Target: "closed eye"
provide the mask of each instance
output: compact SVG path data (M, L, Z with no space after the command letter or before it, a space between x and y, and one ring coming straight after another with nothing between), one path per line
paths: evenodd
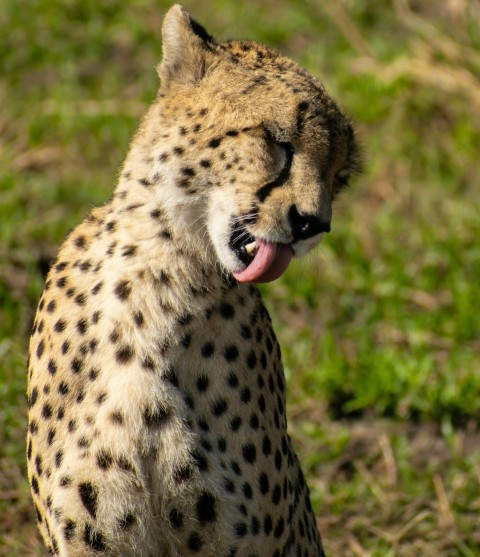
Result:
M348 184L350 177L350 172L346 169L342 169L335 174L333 187L334 185L334 193L337 193L342 189L348 186Z
M266 184L257 190L256 195L257 199L261 202L265 201L265 200L274 188L281 187L287 180L289 176L294 154L294 149L292 144L288 142L273 142L279 147L285 151L285 162L278 176L272 181Z

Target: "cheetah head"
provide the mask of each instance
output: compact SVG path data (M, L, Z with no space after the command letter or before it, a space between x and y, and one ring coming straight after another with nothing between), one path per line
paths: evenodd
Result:
M179 216L184 207L194 208L185 227L201 225L209 247L225 270L242 282L266 282L276 279L284 272L292 258L303 256L319 243L323 234L330 231L333 199L357 170L357 146L352 126L319 82L291 60L257 43L242 41L217 42L177 4L166 15L163 27L163 59L159 69L161 86L158 98L163 125L174 132L179 157L172 156L175 193L169 192L169 199L175 198Z

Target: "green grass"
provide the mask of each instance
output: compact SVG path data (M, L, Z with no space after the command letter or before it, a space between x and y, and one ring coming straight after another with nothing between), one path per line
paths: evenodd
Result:
M252 4L220 0L201 4L189 0L184 5L216 36L256 39L284 51L319 76L356 123L364 143L365 173L336 204L333 229L316 254L294 264L278 282L262 287L280 339L288 381L290 428L312 487L312 497L329 554L361 556L480 556L480 433L480 285L480 222L478 146L480 142L480 10L476 2L443 3L441 11L428 2L417 2L417 12L406 11L404 2L278 0ZM23 557L41 554L25 480L24 447L27 338L46 270L67 230L80 221L90 207L108 200L131 136L145 107L153 99L158 85L155 67L161 56L160 31L166 1L3 0L0 15L0 63L0 365L0 555Z

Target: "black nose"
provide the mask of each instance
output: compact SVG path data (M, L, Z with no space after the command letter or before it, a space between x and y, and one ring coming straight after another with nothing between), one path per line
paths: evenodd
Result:
M294 239L294 241L304 240L323 232L330 232L330 220L323 220L316 215L299 213L295 204L289 208L288 218L291 226Z

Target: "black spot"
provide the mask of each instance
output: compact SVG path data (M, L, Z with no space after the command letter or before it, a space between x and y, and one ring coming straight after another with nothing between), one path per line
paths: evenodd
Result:
M56 308L56 304L55 300L51 300L47 305L46 307L46 311L50 313L52 313L54 312Z
M196 174L193 168L189 167L185 167L181 169L181 173L185 176L190 177L194 177Z
M268 477L266 473L262 472L260 475L259 480L259 487L260 491L264 496L269 490L269 481Z
M142 366L143 368L151 371L155 370L155 363L153 359L149 356L147 356L142 362Z
M105 401L107 397L107 393L106 392L102 392L97 398L96 401L98 405L100 405Z
M142 179L138 179L138 183L145 187L151 186L153 184L146 178L140 178Z
M135 519L134 515L130 513L126 513L124 516L119 519L118 520L118 525L121 530L125 530L129 527L134 523Z
M90 260L86 260L82 262L79 267L82 272L86 272L87 271L91 268L92 264Z
M216 520L216 512L215 508L216 500L212 494L207 492L203 492L197 499L196 508L196 516L200 523L205 523L212 522Z
M43 521L43 517L40 512L36 504L34 504L34 505L36 516L37 521L40 525Z
M273 526L272 520L271 516L267 514L264 519L264 522L263 527L265 535L269 535L272 530Z
M242 490L244 495L247 499L251 499L253 496L253 491L251 485L247 482L245 482L242 487Z
M77 247L79 249L84 249L86 246L86 240L85 236L81 235L74 238L73 242L76 248Z
M221 452L225 452L227 446L226 441L224 438L220 438L219 440L218 438L218 444L217 442L218 448Z
M234 525L235 535L240 538L244 537L246 535L247 531L247 525L244 523L238 523Z
M235 313L233 306L229 304L220 304L220 312L221 316L225 319L231 319L234 317Z
M68 384L64 381L63 381L59 384L58 391L61 395L65 395L68 394L69 390L69 388Z
M240 475L241 474L241 470L240 467L237 462L233 461L231 461L231 467L234 472L236 475Z
M94 295L98 294L98 293L101 289L103 285L103 282L99 282L91 289L91 293Z
M222 140L222 138L214 138L210 140L208 146L211 148L217 148L220 144Z
M103 535L97 531L93 530L91 525L87 523L84 530L84 542L91 547L94 551L103 552L106 550L106 547Z
M169 418L170 414L170 410L164 407L157 403L157 406L153 408L150 406L145 407L143 416L144 422L148 427L157 427L161 425Z
M181 483L186 481L192 478L193 472L191 466L187 464L187 465L180 466L176 468L173 474L174 481L178 483Z
M65 319L60 319L55 323L54 327L54 331L59 333L64 331L66 327L66 323Z
M62 271L67 267L68 263L66 262L61 262L55 265L56 272L57 271L59 272Z
M127 300L131 292L131 287L130 282L126 280L122 280L122 281L117 282L116 287L115 285L114 292L115 294L119 300L123 301Z
M256 414L252 414L250 418L250 420L249 424L252 429L257 430L259 427L259 420L257 415Z
M190 536L188 540L188 545L189 549L195 552L196 552L200 551L203 545L203 542L200 536L197 532L193 532Z
M91 369L89 372L89 377L90 381L94 381L98 376L99 374L99 370L95 368L91 368Z
M207 358L212 356L214 352L214 345L210 342L206 342L202 347L201 352L203 357Z
M176 146L178 147L174 147L173 152L177 155L183 155L184 153L184 149L182 147Z
M134 468L131 462L125 457L119 457L116 462L118 466L122 471L127 472L133 472Z
M212 408L212 413L217 417L218 417L225 413L228 407L227 403L225 399L221 399L214 403L214 404Z
M32 419L29 424L29 430L32 435L35 435L38 431L38 425L36 421L37 420Z
M198 449L194 449L191 453L192 458L198 468L201 472L207 471L208 469L208 462L206 458L203 453L201 453Z
M92 315L91 319L93 324L97 324L101 316L101 311L97 310Z
M45 346L44 340L42 339L39 344L38 344L36 353L37 357L38 358L40 359L44 352Z
M138 327L142 327L144 323L144 317L142 312L138 311L136 312L134 312L133 317L135 323Z
M114 221L110 221L106 223L105 228L107 231L111 232L115 230L116 228L117 223Z
M96 517L97 505L97 500L98 492L96 488L89 482L84 482L79 484L78 489L79 495L82 502L85 508L90 515L94 518Z
M263 415L263 412L264 414L266 408L266 404L264 395L260 395L258 399L258 402L259 408Z
M197 422L200 428L201 429L205 432L207 432L209 431L209 427L208 423L205 418L198 418Z
M170 511L169 516L169 521L173 528L177 529L181 528L183 524L184 516L181 512L174 508Z
M189 334L187 334L183 336L181 340L181 343L184 348L188 348L190 346L191 340L191 335Z
M56 433L56 430L53 428L51 428L48 433L47 438L47 442L48 446L51 446L55 437Z
M274 533L274 537L278 539L279 538L280 538L283 533L284 529L284 521L282 517L280 517L275 527Z
M42 410L42 414L43 418L47 419L51 418L52 414L52 409L50 404L47 403L43 405Z
M235 388L237 387L239 383L238 376L233 372L231 372L228 377L227 380L228 383L230 387Z
M128 363L132 358L134 354L132 347L128 345L124 345L116 351L115 356L118 363L124 364Z
M31 486L33 491L37 496L39 493L39 487L37 478L33 475L31 481Z
M235 486L234 482L230 479L228 478L224 478L224 486L227 492L234 493L235 491Z
M208 376L204 375L200 375L197 379L196 385L199 392L205 392L207 389L209 385L209 380Z
M254 351L252 350L251 350L248 355L247 358L247 365L250 369L254 369L256 365L257 361L256 355Z
M230 345L225 348L224 353L224 357L227 362L230 362L235 361L238 357L238 350L236 346L234 345Z
M240 428L242 421L240 417L241 416L236 416L231 420L230 425L232 431L236 431Z
M83 368L83 361L77 358L74 358L71 363L71 370L75 373L77 374L81 372Z
M280 503L281 495L281 489L279 484L276 484L273 490L272 495L272 501L274 505L278 505L279 501Z
M175 369L169 368L168 368L165 373L164 378L168 381L173 385L177 387L179 386L179 383L177 375L174 370Z
M86 319L84 318L77 322L77 329L80 334L83 335L85 334L88 328L88 324Z
M42 464L42 457L39 455L38 454L35 458L35 465L38 476L41 476L43 471Z
M111 333L110 332L109 339L112 344L116 344L118 342L120 334L119 336L119 334L118 329L114 329Z
M35 387L34 387L31 392L30 396L28 400L28 405L30 408L34 406L35 402L37 401L38 395L38 389Z
M67 521L66 519L65 525L63 530L65 539L70 542L74 537L75 536L76 524L73 520L68 519Z
M249 388L250 387L245 387L241 389L240 393L240 397L242 401L242 402L247 403L250 401L251 397L251 392Z
M275 466L277 470L280 470L282 465L282 456L279 450L277 449L275 453Z
M122 413L119 411L113 411L111 415L111 419L113 423L119 425L123 425L124 421L124 419Z
M256 516L252 516L251 523L251 531L253 535L258 535L259 531L260 531L260 524L258 519Z
M127 245L122 247L122 251L121 255L124 257L133 257L135 254L137 250L137 246L133 245Z
M234 137L239 135L239 132L236 130L231 129L233 130L228 130L226 133L227 136Z
M244 460L249 463L252 464L255 462L256 458L256 446L251 443L246 443L242 448L242 452Z
M207 159L204 159L200 161L200 166L202 166L204 168L210 168L211 166L211 161Z
M86 295L83 293L81 293L77 295L74 300L76 304L82 307L85 306L86 302Z
M96 461L97 465L100 469L105 470L109 469L113 463L113 458L111 454L103 450L102 450L97 454Z
M60 487L68 487L72 485L73 481L71 477L67 475L65 475L60 478L60 482L59 483Z

